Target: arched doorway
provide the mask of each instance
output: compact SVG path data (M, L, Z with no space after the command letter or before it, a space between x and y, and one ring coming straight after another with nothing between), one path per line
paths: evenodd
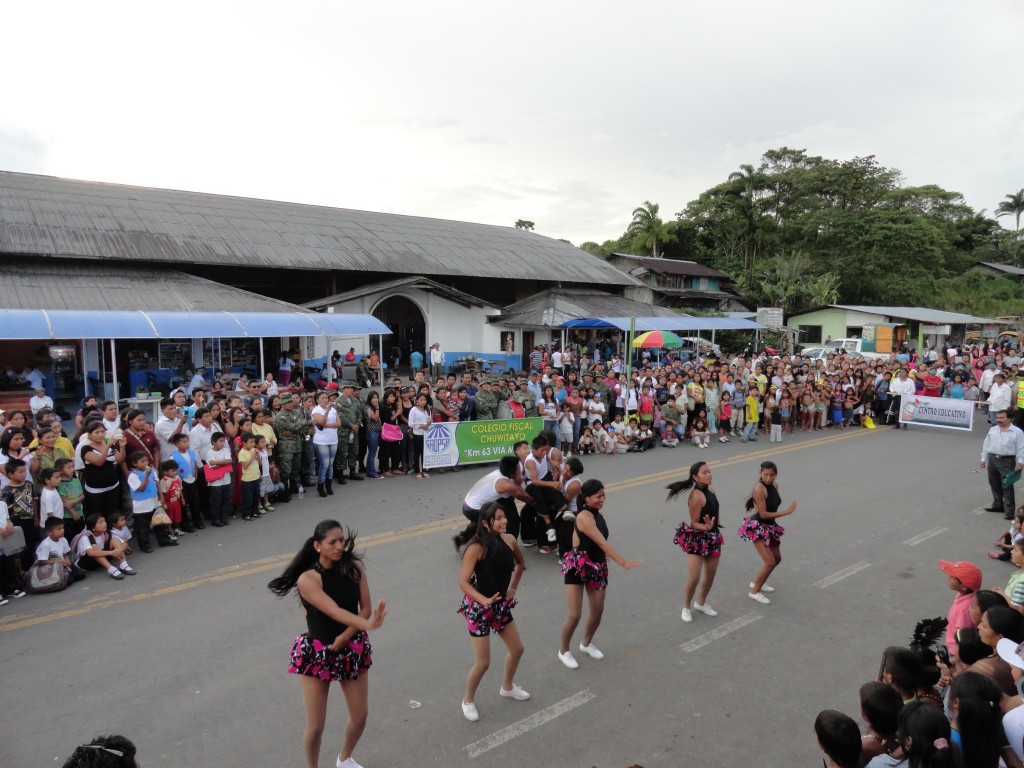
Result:
M415 349L426 357L426 324L424 315L417 304L405 296L397 295L382 300L373 310L372 315L392 329L392 335L385 340L385 349L381 351L382 358L387 361L390 367L396 367L395 357L399 355L398 368L408 369L411 352Z

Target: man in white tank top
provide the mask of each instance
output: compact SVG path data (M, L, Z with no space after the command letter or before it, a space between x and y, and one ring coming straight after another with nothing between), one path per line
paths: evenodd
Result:
M519 470L520 462L515 455L502 457L497 469L480 478L471 488L464 498L462 512L469 522L465 530L453 538L457 550L467 543L476 532L480 511L486 504L495 502L502 506L510 523L514 517L518 526L519 516L513 499L517 498L528 503L532 503L532 498L521 486Z
M551 521L565 504L562 496L560 478L553 477L548 460L550 446L546 437L542 434L533 439L531 446L531 453L524 461L527 483L526 490L532 499L531 504L523 509L523 543L528 546L539 542L541 552L546 554L555 551L556 531ZM538 523L538 516L542 522Z

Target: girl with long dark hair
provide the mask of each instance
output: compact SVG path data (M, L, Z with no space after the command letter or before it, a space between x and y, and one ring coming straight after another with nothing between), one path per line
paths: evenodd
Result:
M954 678L950 692L949 705L952 715L952 740L960 750L963 764L972 768L997 768L1004 750L1009 749L1003 725L1001 708L1002 694L998 685L991 677L975 672L964 672Z
M379 601L371 611L369 590L361 555L355 552L355 536L351 531L345 532L336 520L325 520L320 522L281 575L269 582L268 588L281 598L296 589L306 616L307 632L299 635L292 649L289 673L300 675L307 718L303 747L308 768L317 768L324 727L330 683L339 680L347 704L349 715L342 748L337 761L338 768L360 768L351 755L365 727L368 711L368 670L372 663L372 650L366 632L381 626L388 612L384 600Z
M748 513L738 531L739 538L752 542L763 562L762 568L750 585L748 597L764 605L771 601L762 592L773 592L774 588L766 585L767 579L781 562L781 539L785 529L775 521L779 518L792 514L797 509L797 502L793 501L785 510L779 511L781 499L776 482L778 468L772 461L765 461L760 464L760 478L745 506Z
M719 526L719 503L716 495L711 487L712 473L706 462L700 461L691 465L687 479L668 485L668 502L685 490L690 490L688 501L689 519L678 526L673 542L687 554L687 579L684 592L684 604L680 618L685 622L692 622L691 607L709 616L717 616L717 612L707 604L707 597L713 585L719 563L723 541ZM703 571L703 576L698 603L693 601Z
M491 501L480 510L479 523L463 554L459 585L464 594L458 612L464 616L473 646L475 662L469 673L461 711L467 719L474 722L480 719L474 700L476 691L490 663L490 633L498 634L508 651L504 664L503 682L499 690L501 696L522 701L529 699L530 694L514 683L514 677L524 649L511 612L516 603L515 594L525 568L524 558L515 538L506 533L507 520L503 508Z
M942 710L930 703L914 700L907 703L900 712L897 739L902 750L902 757L898 758L885 754L874 757L868 764L868 768L894 768L899 765L908 768L954 768L960 764L953 753L950 725Z
M627 570L632 570L640 564L640 560L628 560L608 543L609 530L602 513L606 495L604 486L599 480L590 479L581 484L580 495L583 502L573 522L572 548L560 559L560 569L564 576L565 591L567 602L567 617L561 632L561 642L558 658L567 668L576 669L578 665L570 650L571 638L581 619L583 595L586 590L590 610L579 650L595 659L602 659L605 655L592 644L593 637L600 625L608 582L608 558Z

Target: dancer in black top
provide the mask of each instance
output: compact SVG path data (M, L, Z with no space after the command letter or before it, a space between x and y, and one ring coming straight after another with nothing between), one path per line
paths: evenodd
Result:
M342 749L337 760L337 768L361 768L351 755L365 727L368 711L368 670L372 663L372 650L366 632L381 626L387 613L384 601L379 601L371 613L369 588L360 555L354 552L355 538L352 532L344 532L336 520L324 520L317 525L314 532L281 575L269 582L268 588L281 598L296 588L306 615L307 631L298 637L292 650L289 672L300 675L307 718L303 746L308 768L317 768L331 681L339 681L346 699L349 715Z
M671 500L684 490L691 489L688 499L689 520L682 523L677 527L674 541L687 555L687 578L681 617L684 622L692 622L691 607L709 616L717 616L717 612L706 603L717 572L723 540L719 527L719 502L711 486L712 476L710 468L706 462L700 461L692 465L687 479L666 486L669 491L667 500ZM704 575L698 602L693 602L702 571Z
M608 558L627 570L632 570L640 564L640 560L627 560L608 543L609 530L602 513L606 495L603 484L599 480L589 479L582 484L580 495L583 502L576 514L571 549L561 558L560 566L564 579L568 611L561 635L561 643L558 657L567 668L576 669L578 665L570 650L571 638L582 616L582 600L585 587L590 609L579 650L595 659L602 659L605 655L591 643L599 626L603 612L608 581Z
M746 510L753 513L745 517L738 533L741 538L752 542L763 561L763 566L750 586L749 597L760 603L767 604L771 600L762 593L775 591L765 583L773 571L781 562L780 542L785 529L775 521L779 518L792 514L797 508L797 502L793 501L784 511L778 511L781 504L781 496L776 485L777 467L772 461L765 461L760 466L760 480L754 488L751 497L746 503Z
M480 509L478 526L463 555L459 584L464 596L458 611L464 616L472 641L476 661L468 674L466 693L462 703L463 714L470 722L480 720L474 701L476 691L490 664L490 635L492 631L500 636L508 651L504 664L504 677L499 692L501 696L523 701L530 698L530 694L514 683L514 676L525 649L510 611L516 604L515 594L525 568L523 556L515 538L506 532L507 521L504 510L497 502L488 502Z

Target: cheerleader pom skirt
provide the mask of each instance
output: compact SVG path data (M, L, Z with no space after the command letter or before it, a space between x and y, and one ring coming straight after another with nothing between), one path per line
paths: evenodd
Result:
M487 637L491 632L500 633L513 619L511 611L517 604L516 598L502 600L491 605L482 605L465 594L456 613L462 614L465 619L469 633L472 637Z
M607 589L609 572L607 562L594 562L583 549L571 549L563 555L559 562L560 572L565 575L564 583L572 585L584 585L589 588L599 590Z
M747 516L743 520L738 532L740 538L750 542L761 541L771 547L778 546L785 531L783 527L775 523L758 522Z
M673 542L687 554L696 555L703 557L720 557L722 547L724 539L720 531L716 530L710 531L701 531L695 529L683 522L677 528Z
M372 646L365 631L358 631L348 642L341 651L335 652L318 640L310 638L305 632L297 638L291 652L291 662L287 673L310 676L325 681L357 680L362 672L372 665Z

